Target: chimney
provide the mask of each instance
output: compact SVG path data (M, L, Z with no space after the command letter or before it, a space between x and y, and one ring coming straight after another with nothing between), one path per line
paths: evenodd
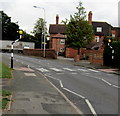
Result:
M60 16L56 15L56 24L60 23L59 22L59 17Z
M88 18L89 24L92 24L92 11L90 11L88 15Z

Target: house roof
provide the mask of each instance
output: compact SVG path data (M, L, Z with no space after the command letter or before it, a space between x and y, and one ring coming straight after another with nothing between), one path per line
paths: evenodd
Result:
M88 49L99 49L99 46L100 48L103 44L103 42L101 41L99 42L92 42L88 45L85 47Z
M116 27L112 28L116 31L117 31L117 36L120 37L120 27Z
M92 21L92 24L95 36L96 35L100 35L98 36L102 35L100 36L105 36L109 35L111 29L113 29L113 27L109 24L106 22L104 22ZM97 32L97 27L102 27L102 32Z
M65 34L66 32L66 25L62 24L50 24L49 31L50 34L59 34L57 33Z
M54 38L60 38L63 39L61 38L65 39L67 37L64 35L59 33L51 37Z

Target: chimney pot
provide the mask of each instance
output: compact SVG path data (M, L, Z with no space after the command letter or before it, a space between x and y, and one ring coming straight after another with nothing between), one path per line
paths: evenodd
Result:
M92 24L92 11L90 11L88 15L88 18L89 24Z
M60 23L59 22L59 15L57 13L56 18L56 24Z

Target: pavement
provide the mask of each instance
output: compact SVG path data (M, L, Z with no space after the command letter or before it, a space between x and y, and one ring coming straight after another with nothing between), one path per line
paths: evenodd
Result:
M3 86L4 89L11 90L12 92L12 101L10 105L10 108L3 111L3 116L7 114L47 114L82 114L82 113L66 96L51 83L39 72L28 67L22 66L23 65L18 66L18 63L15 67L14 65L14 70L12 71L13 77L13 79L11 79L5 84Z

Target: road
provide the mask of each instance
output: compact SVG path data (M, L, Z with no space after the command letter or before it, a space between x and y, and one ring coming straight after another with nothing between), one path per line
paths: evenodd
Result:
M69 100L70 100L81 110L86 114L118 114L118 88L119 90L118 81L118 75L102 72L98 70L89 69L84 67L76 66L73 65L73 61L59 60L41 59L32 57L24 56L14 55L14 62L20 63L26 65L26 66L38 71L38 72L43 74L45 76L58 88L67 96ZM10 54L3 54L4 57L9 58L10 58ZM10 61L9 64L10 66Z

